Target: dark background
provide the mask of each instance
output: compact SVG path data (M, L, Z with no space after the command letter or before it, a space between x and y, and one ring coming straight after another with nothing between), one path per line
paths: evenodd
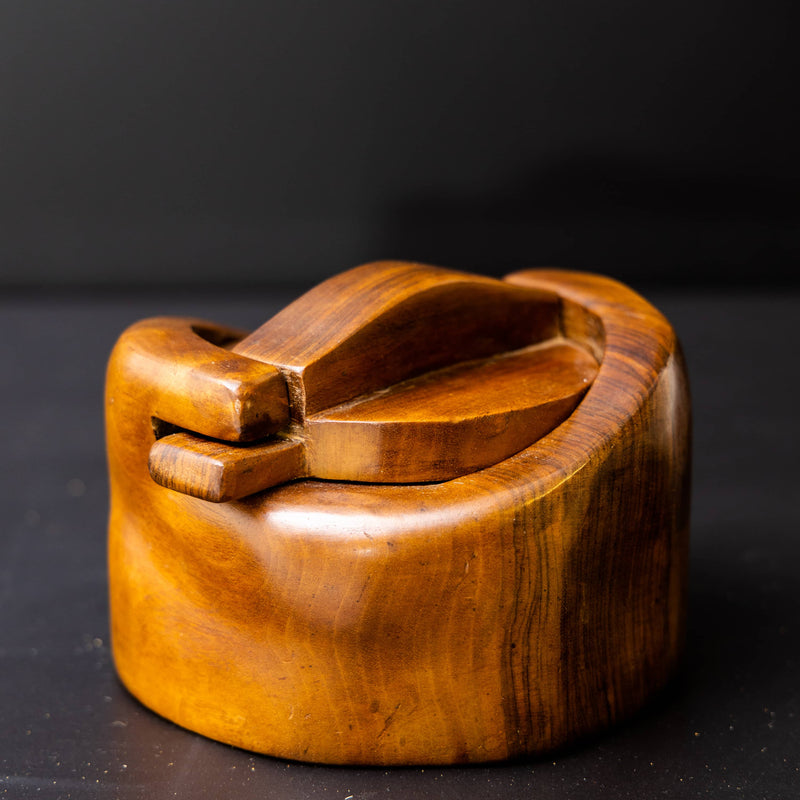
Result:
M793 800L800 795L800 540L797 389L800 235L797 5L786 0L674 2L387 2L211 2L207 0L1 0L0 22L0 799L274 798L278 800L403 798L574 800L712 797ZM230 748L175 727L139 705L118 682L110 653L105 542L108 502L103 426L103 374L108 352L124 327L144 316L181 313L252 329L306 286L357 263L383 257L406 258L492 273L547 263L608 273L632 284L667 314L684 343L692 386L695 427L687 653L675 681L633 720L568 750L507 764L463 768L347 769L290 763Z
M797 113L797 5L786 0L673 0L668 3L543 0L366 2L155 0L6 0L0 4L0 286L176 286L308 284L360 262L386 257L406 258L498 274L522 266L549 264L606 272L636 285L795 284L800 244L800 117Z

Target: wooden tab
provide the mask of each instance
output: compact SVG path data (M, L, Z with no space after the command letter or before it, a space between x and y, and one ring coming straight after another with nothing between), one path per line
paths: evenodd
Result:
M181 431L159 439L150 450L149 469L152 478L161 486L212 502L225 502L241 498L303 476L305 472L305 460L302 442L279 438L251 446L237 446L201 438Z
M285 427L289 417L286 385L279 371L274 367L229 351L219 344L228 341L238 341L244 333L195 319L162 317L144 320L129 328L120 339L118 347L125 352L126 380L132 385L143 386L151 403L154 420L197 432L210 437L234 441L249 441L267 436Z

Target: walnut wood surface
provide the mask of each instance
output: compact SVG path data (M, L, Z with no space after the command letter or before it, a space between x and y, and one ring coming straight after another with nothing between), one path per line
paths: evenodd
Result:
M561 422L580 400L598 371L593 355L558 336L557 295L494 280L417 264L378 262L340 274L312 290L231 349L235 353L270 361L270 368L279 370L288 385L291 421L273 442L258 442L257 457L248 449L206 442L180 434L154 443L149 458L150 474L160 485L215 502L241 498L291 479L304 477L385 483L442 481L486 467L520 451ZM206 413L214 417L213 402Z
M559 339L499 356L467 362L418 376L373 394L308 417L302 429L244 447L179 432L156 441L150 450L149 467L152 478L163 486L217 503L241 498L292 479L314 477L326 479L386 483L442 481L489 466L521 450L559 424L575 408L595 377L598 363L586 351Z
M589 387L597 371L597 362L582 349L557 340L487 360L473 361L404 382L355 404L347 404L309 417L308 475L327 479L401 483L446 480L489 466L519 451L548 432L569 415Z
M591 353L601 365L588 393L565 420L525 449L485 469L447 481L421 485L298 480L226 505L215 504L161 487L150 478L148 462L160 406L165 379L131 343L132 332L124 334L109 363L106 400L111 496L109 555L113 651L120 678L146 705L180 724L222 741L276 756L333 763L391 764L468 762L503 759L553 748L629 716L669 678L680 655L684 625L688 532L689 401L683 361L673 331L661 314L627 288L602 277L555 271L528 271L509 276L507 283L554 298L557 335ZM211 437L242 426L225 403L225 422L177 419L172 423Z
M405 379L450 364L516 349L552 337L557 331L558 303L556 294L531 287L515 286L493 279L423 265L400 262L376 262L344 272L320 284L260 327L235 347L237 353L277 366L288 381L293 418L301 418Z
M158 439L150 450L148 465L151 476L162 486L212 502L226 502L248 496L268 488L305 476L308 473L303 442L277 437L264 443L241 447L213 439L201 438L185 432L177 432Z
M286 386L280 373L274 366L263 364L227 351L222 345L242 339L243 333L197 320L162 317L142 321L128 328L117 344L118 360L125 373L119 377L136 395L138 401L146 404L155 424L177 425L217 438L234 441L249 441L273 433L288 424L288 403Z

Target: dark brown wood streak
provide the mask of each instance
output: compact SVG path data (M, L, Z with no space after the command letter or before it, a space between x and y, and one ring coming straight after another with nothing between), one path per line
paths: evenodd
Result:
M284 758L343 764L440 764L499 760L556 748L629 716L668 680L680 658L685 624L688 547L690 409L685 367L674 332L661 314L627 287L598 276L552 270L526 270L499 281L416 265L386 262L359 268L324 283L245 339L205 322L201 338L195 321L159 320L142 323L123 334L109 362L106 405L111 497L109 556L113 652L120 678L141 701L170 720L223 742ZM496 331L511 314L510 331Z
M536 443L541 457L547 453L559 472L567 461L583 465L559 493L546 492L539 504L539 517L515 528L515 546L522 550L536 542L535 554L524 557L522 571L537 567L538 591L517 595L529 605L518 612L510 632L512 660L507 675L510 698L525 698L529 705L508 710L525 742L546 727L553 745L572 740L576 731L593 731L632 714L656 687L664 684L677 665L683 639L688 545L690 406L685 367L677 339L664 318L632 293L613 286L615 303L625 302L620 314L605 298L592 297L600 278L541 272L509 276L512 281L532 281L539 287L558 282L562 296L576 302L564 324L566 332L603 329L603 365L589 396L570 419L569 442L558 433ZM531 630L531 622L541 614L530 605L530 597L550 596L560 593L559 643L546 663L541 663L542 634L555 627L551 619ZM560 675L558 715L552 715L553 704L537 702L526 666L538 662L537 675ZM532 577L520 574L515 581L529 584ZM589 443L586 453L570 447ZM597 437L604 427L610 442ZM578 308L590 312L581 320Z

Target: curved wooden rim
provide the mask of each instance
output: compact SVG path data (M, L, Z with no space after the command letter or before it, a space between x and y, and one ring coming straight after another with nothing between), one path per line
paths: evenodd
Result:
M530 447L492 467L445 482L426 485L381 485L303 480L239 501L281 520L281 530L291 536L297 514L297 534L309 535L309 527L324 529L327 537L337 530L346 536L353 518L353 504L359 504L371 519L384 519L378 528L393 536L407 529L409 514L420 508L420 497L427 504L481 504L490 493L495 503L501 495L513 506L521 491L538 497L550 491L591 460L648 399L678 346L674 332L664 316L634 291L619 282L597 275L539 268L515 273L504 278L510 282L556 292L562 300L561 324L564 335L602 352L602 361L598 375L586 396L567 420ZM308 513L320 520L318 525L309 526Z

